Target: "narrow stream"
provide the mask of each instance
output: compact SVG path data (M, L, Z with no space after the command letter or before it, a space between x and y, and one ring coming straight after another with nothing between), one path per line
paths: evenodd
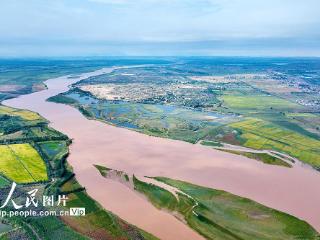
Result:
M72 166L79 182L86 188L88 193L103 206L125 220L163 239L203 239L201 236L169 214L155 208L147 201L120 183L102 177L92 164L97 164L129 173L139 177L148 176L163 176L183 180L204 186L223 190L252 199L265 205L288 213L305 220L320 232L320 173L296 164L291 168L268 165L248 158L216 150L200 145L195 145L184 142L148 136L134 131L116 127L94 120L88 120L75 108L62 104L46 102L47 98L68 90L68 85L89 77L113 71L112 67L81 75L77 78L61 77L45 81L49 89L5 101L3 104L13 107L27 109L38 112L51 122L50 126L66 134L73 139L68 160Z

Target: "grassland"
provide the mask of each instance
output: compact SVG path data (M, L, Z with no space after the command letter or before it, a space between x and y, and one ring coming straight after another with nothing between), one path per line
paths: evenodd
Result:
M68 143L65 141L49 141L45 142L39 142L37 145L39 150L47 161L51 169L55 169L54 173L56 173L57 174L53 175L54 177L58 176L62 174L64 170L63 161L61 161L68 153ZM50 174L53 174L52 170Z
M45 141L50 140L66 140L67 136L64 135L47 126L48 122L43 118L36 113L24 110L17 109L5 107L0 106L0 144L18 143L33 142Z
M264 111L272 109L277 110L288 110L296 108L296 109L301 108L298 104L290 102L290 101L276 97L267 95L223 95L221 99L222 99L224 103L227 107L232 109L236 111L240 111L244 110L251 111Z
M315 230L305 222L287 214L266 207L248 199L239 197L226 192L202 187L181 181L158 177L156 179L174 187L188 195L178 193L179 201L169 192L157 186L139 181L138 179L134 178L135 189L148 197L148 198L156 207L180 213L184 218L188 225L208 239L223 240L236 240L244 239L248 240L287 239L318 239L319 236Z
M259 119L249 118L245 120L240 122L230 124L230 126L238 130L243 141L243 145L255 149L270 149L285 153L297 158L302 161L316 167L320 167L320 159L319 155L320 151L320 141L303 135L285 128L283 128L273 123Z
M291 113L287 114L287 116L290 120L308 131L313 133L317 135L320 129L320 114L318 113Z
M7 187L9 185L9 181L0 175L0 188Z
M218 147L222 147L223 145L219 142L212 141L208 141L204 140L205 141L201 141L201 145L207 146Z
M7 224L0 223L0 239L2 239L2 233L4 233L9 231L13 228L9 225L5 225Z
M291 167L291 165L284 161L276 157L270 155L266 153L262 153L244 152L232 150L223 150L225 151L236 154L246 156L246 157L260 161L266 164L282 166L287 167Z
M30 221L31 223L32 229L37 233L40 238L45 240L62 239L77 239L81 240L90 239L85 236L83 236L79 233L73 230L67 225L62 222L59 218L52 216L47 216L49 217L34 218ZM34 234L31 232L28 233L34 238Z
M0 156L1 160L0 165L0 172L5 175L9 179L18 183L27 183L43 181L47 181L48 177L45 163L35 149L29 144L12 144L8 145L0 145Z

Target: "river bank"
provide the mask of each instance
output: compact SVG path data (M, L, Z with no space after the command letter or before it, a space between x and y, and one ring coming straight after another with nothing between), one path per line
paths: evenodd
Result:
M267 165L248 158L216 150L203 146L172 140L153 137L125 129L112 126L93 120L88 120L78 110L66 105L49 102L46 99L57 94L67 91L69 85L88 77L112 71L112 69L105 69L73 78L63 77L48 80L46 84L49 89L5 101L4 104L12 107L28 109L39 113L51 122L50 126L66 134L74 140L70 148L70 154L68 161L72 166L80 184L86 188L88 193L104 207L113 212L125 220L157 236L167 239L200 239L200 236L170 215L154 208L151 204L136 195L120 184L101 177L94 167L94 164L103 165L139 176L164 176L191 182L199 185L227 191L237 195L249 198L265 205L291 214L308 222L319 231L320 227L319 217L320 213L320 190L317 185L320 180L320 175L315 171L298 166L289 168Z

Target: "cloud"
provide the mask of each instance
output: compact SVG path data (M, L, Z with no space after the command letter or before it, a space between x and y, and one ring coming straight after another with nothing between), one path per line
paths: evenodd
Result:
M15 48L20 44L27 43L23 46L36 45L40 46L51 45L55 47L64 45L70 47L70 41L79 47L80 42L84 48L94 45L95 52L100 47L101 51L105 51L107 44L119 43L127 49L137 47L136 43L158 46L166 46L170 44L178 49L178 43L195 43L187 45L182 44L187 52L188 47L200 50L195 44L201 44L205 42L220 43L217 45L205 45L207 48L201 48L201 52L213 52L208 50L218 46L222 49L238 47L244 49L246 41L248 46L257 51L258 47L267 48L265 41L272 41L272 45L289 46L293 48L306 49L307 44L289 44L301 42L320 42L320 20L318 12L320 5L319 0L270 0L266 1L246 0L57 0L53 1L45 0L30 0L26 1L14 0L1 0L0 21L7 24L0 24L0 47ZM150 51L156 52L155 48L149 47ZM135 52L127 50L125 52Z

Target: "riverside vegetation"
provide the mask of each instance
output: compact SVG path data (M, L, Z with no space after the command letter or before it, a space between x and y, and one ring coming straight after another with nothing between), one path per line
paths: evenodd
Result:
M184 222L207 239L235 240L246 239L266 239L320 239L318 233L307 223L292 216L264 206L251 200L234 195L224 191L199 186L189 183L177 180L161 177L155 177L154 179L160 182L175 188L176 190L175 194L157 185L140 180L136 176L131 176L123 172L115 170L103 166L95 165L102 176L112 179L121 183L122 181L130 182L134 190L147 197L152 204L156 207L168 211L179 219ZM115 174L110 173L115 172Z

